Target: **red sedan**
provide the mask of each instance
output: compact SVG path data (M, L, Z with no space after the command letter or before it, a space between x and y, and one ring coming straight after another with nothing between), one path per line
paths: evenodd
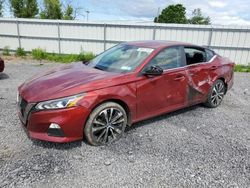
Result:
M222 57L209 49L194 45L176 42L158 41L145 41L143 42L129 42L118 45L104 52L89 62L85 63L77 63L61 67L42 74L32 78L21 85L18 90L18 102L19 116L23 126L31 138L55 142L68 142L82 139L85 137L90 144L95 145L102 145L120 138L126 126L145 119L200 103L203 103L212 108L216 107L220 105L226 92L233 86L233 71L234 63L227 59Z
M0 73L3 72L5 67L3 59L0 58Z

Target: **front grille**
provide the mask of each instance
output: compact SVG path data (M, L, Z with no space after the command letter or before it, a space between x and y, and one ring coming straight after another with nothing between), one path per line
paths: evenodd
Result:
M28 104L28 102L22 98L20 96L20 101L19 105L20 111L22 115L23 119L24 117L26 108Z
M22 118L21 118L24 124L27 124L27 120L30 113L33 109L33 108L35 105L35 103L29 103L19 95L18 98L18 104L19 110L21 114Z

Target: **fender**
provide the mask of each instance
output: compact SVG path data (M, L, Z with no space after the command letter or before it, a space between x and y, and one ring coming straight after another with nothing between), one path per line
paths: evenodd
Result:
M122 85L107 88L94 91L87 93L85 97L80 101L79 102L80 105L87 109L91 112L94 109L99 105L105 102L109 101L113 101L118 103L122 106L124 107L128 114L129 118L129 126L133 121L136 117L136 87L135 83L131 83L121 86Z

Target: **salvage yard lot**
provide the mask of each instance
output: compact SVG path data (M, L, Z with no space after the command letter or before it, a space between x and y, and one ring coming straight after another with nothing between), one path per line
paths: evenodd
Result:
M31 60L13 60L6 63L5 73L0 74L0 187L8 187L12 186L25 187L97 187L101 186L108 187L192 187L196 186L203 187L250 187L250 73L235 73L235 84L225 97L222 105L215 109L211 109L198 105L137 123L127 130L122 139L108 146L96 147L91 146L82 141L66 144L56 144L30 140L22 129L17 116L15 103L16 99L17 87L25 80L36 73L45 71L51 68L62 65L55 63L45 63L41 66L38 62Z

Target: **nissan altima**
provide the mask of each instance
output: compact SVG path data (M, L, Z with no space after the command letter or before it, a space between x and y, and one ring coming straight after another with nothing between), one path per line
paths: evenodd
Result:
M158 41L138 41L123 43L115 46L102 53L89 62L84 62L74 63L54 69L36 76L23 83L18 89L17 104L19 117L24 128L29 136L34 139L55 142L69 142L85 138L91 145L97 146L112 142L120 138L124 131L126 126L130 126L134 123L139 121L200 103L204 103L207 107L214 108L220 105L226 93L233 86L233 73L234 63L211 50L207 48L195 45L180 42Z

